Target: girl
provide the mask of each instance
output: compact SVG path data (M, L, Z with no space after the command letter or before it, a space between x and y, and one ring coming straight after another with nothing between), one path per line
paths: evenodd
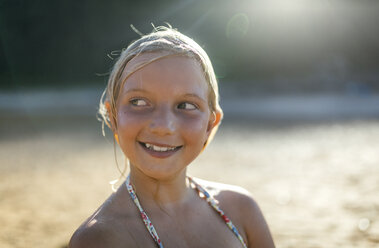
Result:
M273 241L263 216L256 203L246 191L240 188L193 178L186 174L186 168L201 152L211 140L222 118L222 111L218 102L218 86L210 60L204 50L190 38L170 28L158 27L150 34L141 37L122 52L111 73L105 93L105 97L100 103L100 112L113 133L116 141L130 163L130 172L124 184L87 220L80 226L71 239L69 247L73 248L162 247L255 247L264 248L274 247Z

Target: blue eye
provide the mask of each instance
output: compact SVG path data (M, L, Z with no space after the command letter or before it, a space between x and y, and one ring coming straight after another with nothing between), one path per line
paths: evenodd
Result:
M147 106L147 102L145 100L141 99L137 99L139 98L130 100L130 103L134 106Z
M197 109L197 106L193 104L186 102L182 102L184 103L180 103L177 108L180 109L189 110L193 110Z

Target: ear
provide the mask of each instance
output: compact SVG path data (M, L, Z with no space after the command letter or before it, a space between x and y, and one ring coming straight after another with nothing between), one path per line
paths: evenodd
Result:
M114 135L114 137L117 143L119 144L119 140L117 132L117 126L115 122L115 117L112 112L111 105L109 101L106 101L105 103L105 107L106 107L110 122L111 123L107 123L110 128L112 131Z
M211 140L212 140L215 133L216 132L221 121L223 116L222 112L218 111L214 112L212 112L211 117L209 121L206 134L207 134L207 138L204 143L204 145L202 149L203 152L204 150Z
M216 112L212 112L208 125L207 130L208 137L212 131L215 127L219 125L222 118L222 112L218 111L214 111Z
M105 104L105 109L106 107L108 115L110 122L111 123L107 123L109 127L112 131L113 133L117 133L116 132L117 127L115 121L115 116L113 114L110 102L108 101L107 101L103 104Z

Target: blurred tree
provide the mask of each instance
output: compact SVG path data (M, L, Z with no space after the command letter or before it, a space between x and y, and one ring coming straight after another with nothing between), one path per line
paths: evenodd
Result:
M2 0L0 6L0 88L25 87L64 87L102 85L107 78L96 75L107 73L113 62L107 55L113 51L122 49L139 36L130 27L131 23L144 34L152 30L152 23L162 26L166 22L198 41L208 52L214 64L217 75L222 83L232 82L243 88L274 90L298 89L303 90L342 90L353 82L366 85L371 89L379 88L379 73L376 69L379 59L379 31L376 27L379 23L379 2L364 0L358 2L349 0L324 1L296 0L169 0L155 1L151 0L139 1L114 0L108 1L71 0L61 1L37 0L33 1L21 0Z

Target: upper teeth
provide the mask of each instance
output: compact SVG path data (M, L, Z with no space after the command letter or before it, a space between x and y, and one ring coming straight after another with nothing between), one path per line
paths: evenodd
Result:
M175 149L175 147L163 147L154 145L147 143L145 143L145 146L149 149L151 149L155 151L165 152L166 151L170 151Z

